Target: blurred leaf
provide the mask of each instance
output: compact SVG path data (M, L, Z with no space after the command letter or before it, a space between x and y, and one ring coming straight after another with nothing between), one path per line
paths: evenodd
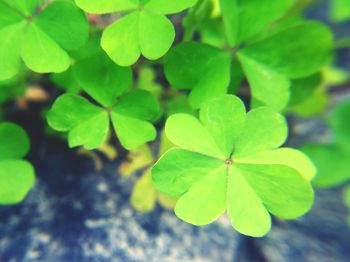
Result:
M35 179L34 170L30 163L19 158L22 158L28 153L30 146L29 138L22 128L12 123L5 122L0 124L0 198L0 205L10 205L19 203L23 200L35 183Z
M350 148L350 124L349 120L350 114L350 100L346 100L338 105L336 107L331 113L330 119L330 123L335 137L336 143L341 146L344 146Z
M347 0L334 0L330 2L331 4L331 13L330 15L332 20L336 22L342 22L347 20L350 19L350 2Z

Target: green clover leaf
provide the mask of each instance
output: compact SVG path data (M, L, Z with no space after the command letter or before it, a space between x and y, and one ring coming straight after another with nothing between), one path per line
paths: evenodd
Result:
M190 89L191 91L189 98L189 102L193 108L200 108L202 104L214 97L226 93L230 82L231 62L231 58L229 54L216 48L207 45L194 42L188 42L179 45L171 50L166 57L165 62L165 74L168 80L174 88L182 90L183 89Z
M249 0L245 1L233 0L220 0L221 8L227 36L230 46L236 46L242 43L246 39L255 35L265 28L272 22L284 15L293 2L292 0L281 0L277 1L263 0Z
M159 59L170 49L175 37L175 30L170 20L165 15L177 13L182 11L194 5L197 0L179 0L175 1L169 0L121 0L107 1L81 0L76 0L77 5L85 11L95 13L109 13L125 11L131 11L130 13L110 25L104 32L101 40L101 44L103 48L114 62L122 66L129 66L135 63L140 58L141 54L148 59L153 60Z
M232 95L224 95L205 103L200 110L200 120L192 116L184 114L176 114L169 117L166 123L165 131L170 141L179 147L166 152L152 168L152 175L154 183L159 191L172 196L181 195L175 207L175 212L178 217L187 222L196 225L205 225L214 221L226 211L234 228L244 234L257 237L265 235L270 229L271 221L269 213L285 219L291 219L301 216L310 209L313 201L313 193L309 180L315 175L315 168L309 159L300 151L287 148L278 149L285 141L287 134L287 127L284 117L265 106L246 113L244 105L240 99Z
M346 100L338 105L330 114L330 125L334 134L334 142L327 144L307 144L302 146L301 150L310 157L315 164L318 170L316 177L313 180L313 184L318 187L324 188L338 186L350 180L350 174L348 166L348 162L350 155L350 126L348 120L350 113L350 101Z
M272 34L265 35L258 41L248 42L238 46L233 46L230 52L198 43L183 43L169 52L165 61L165 70L166 76L171 85L178 88L186 88L192 90L190 100L193 107L198 108L209 98L214 95L226 93L231 84L230 90L236 91L236 82L242 79L241 67L249 83L253 98L252 105L267 105L278 111L282 110L289 104L291 80L305 78L318 72L324 64L328 61L332 47L332 35L329 29L321 23L312 21L307 22L299 21L282 27ZM320 39L313 46L314 39Z
M0 80L8 79L14 76L19 72L21 65L21 58L28 68L36 72L42 73L55 72L63 72L69 67L71 63L68 51L76 50L83 46L88 38L88 24L85 15L72 3L68 1L54 1L38 14L35 13L35 9L44 1L39 0L21 1L0 0L0 60L5 62L0 64ZM62 21L66 21L63 27Z
M6 205L17 204L23 200L35 183L34 169L30 163L21 159L28 153L30 145L28 137L24 130L20 127L14 124L5 122L0 124L0 201L0 205ZM16 141L16 143L12 142Z

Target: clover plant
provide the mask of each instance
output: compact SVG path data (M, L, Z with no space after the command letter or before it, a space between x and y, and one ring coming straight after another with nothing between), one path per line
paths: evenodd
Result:
M2 122L0 125L0 143L1 147L0 154L0 205L5 205L16 204L23 200L23 199L27 194L29 190L33 187L35 180L34 169L30 163L21 159L29 152L30 144L28 136L22 128L10 122Z
M123 161L118 171L124 176L130 176L138 171L143 171L131 193L131 203L138 211L149 212L159 203L168 208L174 207L176 215L183 220L194 225L208 225L226 212L233 227L242 234L258 237L267 234L271 226L271 215L284 219L293 219L303 215L311 208L314 197L311 182L316 186L334 186L349 180L346 164L350 150L348 120L349 106L345 103L335 110L330 118L336 139L328 145L306 145L302 149L318 165L318 173L309 158L301 151L283 146L288 136L288 128L285 116L290 113L306 116L323 114L330 100L327 86L331 83L330 76L337 71L332 69L334 45L331 30L321 22L303 18L303 8L307 5L304 1L282 0L74 0L0 0L0 120L7 121L10 108L31 109L30 102L26 108L20 107L21 96L27 92L28 86L38 85L49 97L40 104L52 134L67 138L70 147L79 147L77 153L95 149L106 152L107 158L114 159L117 154L126 156L127 162ZM0 125L0 204L15 204L21 201L32 187L35 179L33 167L23 158L29 150L29 140L22 127L3 121ZM347 1L337 0L333 6L333 17L337 21L346 17ZM339 173L332 177L326 175L335 169ZM126 154L120 145L131 152ZM148 144L158 138L162 141Z
M159 59L170 49L175 37L175 30L170 20L165 16L168 15L178 13L194 5L197 0L179 0L175 1L171 0L105 0L101 1L89 0L76 0L77 5L84 10L91 13L96 13L100 14L118 12L128 12L126 15L112 24L104 31L101 41L101 45L115 63L122 66L128 66L134 64L139 58L141 54L145 57L151 60Z
M68 1L55 1L42 9L43 0L30 0L22 1L0 0L0 60L6 62L0 64L0 80L4 80L13 77L21 70L21 58L28 68L36 72L42 73L55 72L63 72L70 66L71 60L68 52L78 49L84 45L88 38L88 23L82 11L77 8L74 4Z
M284 117L267 107L261 107L247 113L243 103L240 99L232 95L226 95L210 100L201 107L199 120L193 116L185 114L175 114L169 117L165 126L166 135L178 148L170 150L161 157L152 169L153 180L158 190L164 193L174 196L182 195L177 202L175 209L176 215L187 222L197 225L205 225L214 221L226 211L234 228L241 233L253 236L263 236L270 230L271 222L269 212L282 218L289 219L300 216L310 209L313 201L313 193L309 180L315 175L315 168L305 155L299 151L289 148L278 148L284 143L287 136L287 127Z

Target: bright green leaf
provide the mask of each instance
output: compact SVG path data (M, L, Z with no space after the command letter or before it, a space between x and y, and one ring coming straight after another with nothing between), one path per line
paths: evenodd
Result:
M242 133L238 138L235 145L235 150L233 155L233 159L238 158L262 151L274 149L280 147L285 141L287 137L288 133L288 129L286 121L284 117L269 108L265 107L260 107L262 108L255 109L249 112L247 115L246 121Z
M109 124L109 120L107 112L103 110L103 109L93 105L85 99L76 95L66 94L58 98L49 112L47 118L49 125L56 130L70 133L68 137L70 147L83 146L87 149L94 149L100 146L106 140Z
M223 214L226 208L226 191L227 187L226 170L226 166L222 164L219 168L209 172L207 170L206 176L194 183L186 193L180 197L175 207L175 212L177 216L183 220L195 225L206 225L214 221Z
M214 157L224 159L225 157L224 153L221 152L210 132L202 125L198 119L190 115L178 113L169 117L166 123L165 130L167 136L172 143L185 149Z
M28 136L23 129L14 124L10 123L0 123L0 143L1 147L0 154L0 160L22 158L28 153L30 145Z
M16 204L22 201L34 184L35 180L34 170L32 166L27 162L22 160L0 160L0 205L9 205Z
M171 149L162 156L152 168L152 174L154 183L159 191L168 195L173 196L179 195L185 193L190 188L192 184L198 182L209 173L215 173L222 168L223 164L221 161L211 158L207 156L184 150L180 149Z
M290 95L290 81L284 76L275 71L268 68L258 62L251 59L243 54L239 53L238 55L242 63L243 69L246 73L252 94L253 98L254 99L259 101L266 105L271 107L279 111L286 107L288 103Z
M330 57L332 46L332 34L329 28L319 22L307 22L295 25L268 38L252 44L244 48L240 52L251 59L271 69L291 78L301 78L315 73L321 69L329 59Z
M34 71L41 73L55 72L57 73L65 71L69 67L71 62L69 57L67 53L53 40L43 31L35 24L30 24L25 34L23 42L22 51L22 56L23 60L28 67Z
M55 1L42 11L39 15L35 17L33 22L39 27L52 39L64 49L67 50L76 50L80 48L87 42L88 38L89 26L86 18L83 12L76 8L73 3L70 3L66 1Z
M276 1L266 0L220 0L223 19L225 24L227 37L229 42L232 47L239 44L243 41L257 33L261 30L266 28L270 23L284 15L293 2L292 0L280 0Z
M232 153L232 150L237 139L241 132L245 122L246 110L244 105L240 99L235 96L231 95L226 95L212 100L207 103L201 108L200 115L200 120L209 131L226 158L229 158Z
M350 176L349 163L350 152L337 147L333 145L309 144L301 147L301 149L314 163L317 168L317 173L316 177L312 181L315 186L323 188L332 187L340 185L346 181L350 180Z
M210 46L194 42L189 42L181 44L170 51L165 60L165 73L168 80L173 87L179 89L188 89L192 90L190 97L190 103L193 108L198 108L207 101L216 96L226 94L230 82L231 66L231 58L229 54L218 49Z
M330 123L334 133L335 133L335 138L337 143L342 146L350 146L350 124L349 120L350 112L350 100L346 100L338 105L337 106L332 112L330 118Z
M271 227L271 218L260 198L248 182L237 168L233 167L228 174L227 189L227 212L232 226L240 233L256 237L260 237L268 233Z

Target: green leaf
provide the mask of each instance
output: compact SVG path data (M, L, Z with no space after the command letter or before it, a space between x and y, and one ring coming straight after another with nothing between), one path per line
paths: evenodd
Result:
M222 168L223 164L221 161L204 155L180 149L171 149L162 156L152 168L152 175L155 185L159 191L168 195L173 196L180 195L186 192L190 188L192 184L198 182L209 173L215 173Z
M139 0L98 0L100 1L92 0L75 0L76 4L82 9L87 12L91 13L100 14L110 13L124 11L133 10L138 8L139 4Z
M0 123L0 143L1 147L0 154L0 160L9 159L15 159L24 157L28 153L30 146L29 138L23 129L16 125L11 123Z
M226 191L227 187L226 170L226 166L222 164L220 167L210 172L207 171L206 176L194 183L192 187L179 199L175 207L175 212L178 217L185 221L197 226L202 225L206 225L214 221L223 214L226 208Z
M155 60L163 56L170 48L175 38L175 30L172 24L169 19L164 16L145 11L139 13L139 38L140 50L143 55L147 58L151 60Z
M103 33L101 41L101 46L115 63L121 66L128 66L133 64L140 58L141 52L139 45L139 37L138 33L139 29L139 12L134 12L117 21L106 28Z
M183 11L195 5L198 0L175 0L177 1L169 0L150 0L149 2L148 0L144 6L145 10L156 13L165 15L178 13Z
M105 141L108 132L109 122L108 113L101 108L93 105L84 98L70 94L66 94L58 98L55 102L52 108L48 113L47 118L49 125L54 129L58 131L69 132L68 138L70 147L80 146L80 145L88 149L93 149L97 148Z
M99 45L96 41L97 46L92 54L81 59L77 59L77 61L73 67L73 73L80 86L93 98L98 102L107 107L115 104L117 97L121 95L130 87L132 80L132 73L130 67L121 67L112 62L105 53L100 49Z
M286 107L288 103L290 95L290 81L283 75L253 60L246 56L242 53L238 53L239 58L242 63L243 69L246 73L252 94L253 98L258 101L279 111Z
M54 41L43 31L34 23L29 25L25 34L22 49L22 56L23 60L27 66L31 69L36 72L43 73L53 72L57 73L65 71L69 67L71 62L70 58L66 52Z
M1 147L0 154L0 205L7 205L16 204L22 201L34 184L35 180L34 170L32 166L27 162L19 159L25 156L29 150L30 144L28 136L22 128L12 123L5 122L0 124L0 143Z
M233 158L239 158L259 152L274 149L280 147L285 141L287 137L288 133L288 129L286 121L284 117L269 108L265 107L261 107L253 110L248 113L244 127L241 134L236 141L234 155L233 153Z
M128 66L134 64L139 58L141 54L151 60L155 60L163 56L170 48L175 36L175 31L170 21L164 16L145 11L140 12L134 12L124 17L108 27L104 32L102 37L101 44L104 49L114 62L122 66Z
M295 25L268 38L252 44L239 51L245 56L271 69L291 78L301 78L315 73L320 70L323 65L327 62L330 57L332 46L332 34L329 28L319 22L307 22Z
M167 136L172 143L185 149L199 153L217 158L224 159L225 157L224 153L221 152L210 132L200 123L198 119L190 115L184 114L178 113L180 114L175 114L169 117L166 123L165 127L165 131Z
M25 16L30 16L35 10L38 6L42 4L44 0L2 0L4 3L23 14Z
M330 123L334 133L335 133L335 138L337 143L341 146L345 146L350 147L350 125L349 121L350 111L350 100L346 100L338 105L337 106L332 112L330 118Z
M17 74L20 69L20 44L24 29L25 29L25 21L19 22L6 27L0 30L0 60L5 62L0 62L0 80L5 80L11 78Z
M308 77L300 79L293 80L291 84L291 90L290 88L291 93L290 97L289 106L294 106L302 103L308 100L315 92L317 88L321 85L322 79L321 75L319 72Z
M248 38L252 36L268 26L270 23L284 15L293 2L292 0L281 0L277 1L263 0L248 0L244 1L234 0L220 0L222 14L225 26L227 37L230 45L233 47L241 43Z
M227 212L232 225L237 231L243 234L256 237L260 237L263 236L269 232L271 227L271 218L260 198L245 178L238 168L233 167L228 175L227 188Z
M312 188L306 179L294 169L283 165L270 165L238 164L237 168L257 194L269 212L281 218L288 219L293 219L302 215L310 209L313 202L313 192Z
M173 87L179 89L188 89L192 90L189 100L193 108L198 108L207 101L216 96L225 94L230 83L231 65L231 58L229 54L218 49L210 46L194 42L190 42L181 44L170 51L165 60L165 73L168 80Z
M315 174L315 168L307 157L298 151L290 149L276 149L286 140L287 128L285 120L281 115L268 108L263 107L251 111L245 116L244 106L236 96L227 95L212 100L203 105L200 114L201 122L192 116L184 114L176 114L169 117L166 123L165 131L169 140L181 148L168 150L152 168L152 178L156 187L160 192L173 196L180 195L175 207L175 214L183 220L194 225L205 225L214 221L226 210L229 216L232 226L241 233L256 237L265 235L271 227L271 221L269 212L282 218L292 219L302 215L311 207L313 200L313 193L309 180ZM234 153L231 159L231 151Z
M308 180L310 180L315 177L317 171L315 165L311 161L305 154L298 150L291 148L279 148L279 149L264 151L251 155L245 157L241 157L235 158L235 163L250 164L264 164L283 165L288 166L295 169L301 174Z
M25 64L32 70L39 73L62 72L68 69L71 63L69 55L66 51L75 50L83 46L87 39L89 28L85 15L72 3L68 1L56 1L50 4L40 12L33 14L34 10L42 1L30 0L24 2L17 0L6 3L10 6L0 2L0 12L6 12L6 15L0 14L0 58L7 62L0 66L0 80L8 79L14 76L19 72L20 66L20 58L22 58Z
M231 156L234 145L237 140L237 138L240 134L244 125L246 116L246 110L244 105L240 99L235 96L231 95L226 95L212 100L207 103L201 108L200 115L200 120L209 131L224 155L227 159Z
M140 179L136 182L132 192L131 199L130 198L132 206L138 211L141 212L148 212L153 210L156 204L157 198L157 192L153 185L150 170L148 170L142 175Z
M348 162L350 156L350 152L333 145L309 144L301 147L301 149L314 163L317 168L317 173L316 177L312 181L315 186L322 188L332 187L340 185L346 181L350 180L350 175Z
M136 90L123 95L111 112L111 117L114 128L121 143L126 149L134 149L139 146L156 138L156 131L154 127L149 121L154 121L160 116L160 108L157 101L149 92L141 90Z
M147 142L154 140L156 137L157 132L153 125L149 122L125 115L112 111L111 113L111 117L114 128L118 138L123 146L124 147L129 150L134 149Z
M330 14L333 21L338 22L340 22L348 20L350 17L350 5L349 1L345 0L333 0L331 3L331 14Z
M64 49L69 51L76 50L84 46L88 39L89 27L87 20L83 12L82 12L74 6L74 4L64 1L55 1L42 11L39 15L34 18L34 23L39 27L52 39L59 45Z
M9 205L16 204L22 201L28 193L33 186L35 181L34 169L28 162L21 160L0 160L0 205Z

